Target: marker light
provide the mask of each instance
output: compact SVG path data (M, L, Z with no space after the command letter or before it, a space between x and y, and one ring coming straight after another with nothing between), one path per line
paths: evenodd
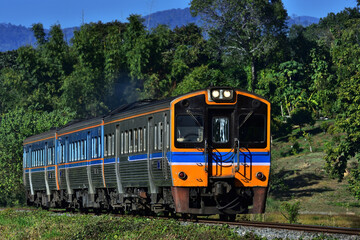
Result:
M220 96L220 92L218 90L214 90L213 92L212 90L212 97L214 98L218 98Z
M256 178L258 178L258 179L263 181L264 179L265 181L265 177L263 173L261 172L257 172L256 174Z
M180 173L178 175L180 179L185 180L187 179L187 177L186 173L182 172L178 172Z
M223 95L225 98L230 98L231 96L231 92L228 90L224 90Z

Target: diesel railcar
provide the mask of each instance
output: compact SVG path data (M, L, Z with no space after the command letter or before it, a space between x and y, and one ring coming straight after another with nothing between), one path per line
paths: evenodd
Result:
M24 182L28 204L46 208L93 209L97 211L104 209L112 210L175 213L202 215L220 214L222 216L232 216L243 213L264 213L270 169L270 103L260 96L240 90L226 87L213 87L172 98L159 101L141 101L123 106L102 117L71 123L61 128L27 138L24 142Z

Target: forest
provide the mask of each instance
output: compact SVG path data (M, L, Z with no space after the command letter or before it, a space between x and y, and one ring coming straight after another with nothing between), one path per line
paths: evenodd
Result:
M146 29L142 16L130 15L126 23L115 21L107 23L98 22L82 25L68 44L59 24L51 26L49 34L45 34L42 23L33 24L32 30L37 41L36 46L25 46L13 51L0 52L0 205L9 206L23 203L24 197L22 178L22 142L26 137L46 131L53 127L60 127L72 120L89 118L104 115L120 105L143 99L161 99L212 86L229 86L250 91L266 97L272 104L272 138L286 136L292 128L312 124L319 118L336 119L332 130L338 133L332 144L327 147L324 167L330 176L342 182L349 158L355 158L360 161L360 0L355 8L347 8L336 14L330 13L318 23L305 27L296 24L288 28L286 23L288 16L281 0L243 0L216 0L210 1L192 0L190 9L193 16L200 16L204 24L201 28L192 23L172 30L167 26L161 24L150 30ZM360 202L360 167L358 163L357 168L350 170L349 189Z

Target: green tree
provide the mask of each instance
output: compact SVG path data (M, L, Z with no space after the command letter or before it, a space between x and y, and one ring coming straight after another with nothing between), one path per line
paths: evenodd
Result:
M174 96L187 93L193 91L198 90L209 87L209 86L214 85L214 86L223 81L223 75L220 70L209 69L208 66L203 66L202 64L202 66L194 68L194 70L188 75L187 75L181 83L177 85L177 87L173 93Z
M213 37L220 38L219 42L223 43L224 49L224 53L228 54L237 59L248 62L251 68L251 79L248 87L250 91L255 90L257 77L256 77L259 60L270 53L278 43L278 38L284 38L286 26L285 22L287 14L281 1L275 0L268 1L266 0L246 0L242 1L230 0L212 0L208 1L196 0L191 0L191 11L194 16L199 14L211 27L211 34Z
M0 205L7 206L21 203L24 199L24 190L22 184L23 171L22 162L23 153L22 148L23 141L26 137L46 131L53 127L58 127L63 125L69 121L73 116L65 110L61 111L46 112L40 111L29 111L28 109L20 108L15 108L10 112L2 115L0 125L0 173L2 180L0 183Z
M328 147L326 159L326 169L332 176L342 180L347 166L348 159L352 157L358 156L360 145L360 117L359 113L360 99L360 58L360 46L359 42L360 36L360 18L347 21L345 25L346 28L336 33L336 38L331 48L331 55L335 66L338 79L337 97L338 97L337 103L342 111L337 114L337 118L335 124L335 128L340 132L346 133L344 137L338 145ZM359 189L356 184L360 181L359 174L359 169L352 171L353 175L350 185L355 196L359 199Z
M46 36L43 26L43 24L39 23L35 24L32 25L32 30L36 39L37 39L37 44L40 46L46 43L46 39L45 36Z

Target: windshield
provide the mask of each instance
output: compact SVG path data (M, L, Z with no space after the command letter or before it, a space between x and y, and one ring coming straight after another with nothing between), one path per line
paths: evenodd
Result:
M180 115L176 117L176 136L177 142L195 142L195 143L204 141L203 140L203 116L197 115Z
M239 138L241 143L263 143L265 142L266 132L266 126L265 115L255 114L251 116L244 122L244 119L245 121L247 115L243 114L239 116L239 124L243 124L241 128L239 130Z
M214 117L212 120L212 141L216 143L227 143L229 140L229 119L226 117Z

